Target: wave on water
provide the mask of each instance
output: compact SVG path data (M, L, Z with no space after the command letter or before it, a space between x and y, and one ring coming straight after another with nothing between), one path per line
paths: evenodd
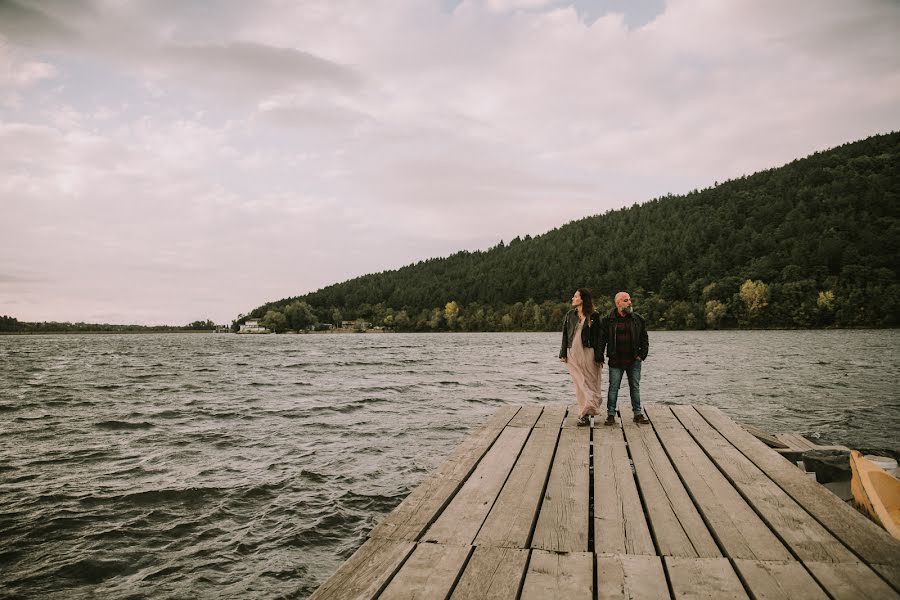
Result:
M95 426L101 429L114 430L140 430L149 429L155 427L154 424L146 421L134 422L115 420L110 420L108 421L103 421L95 424Z
M271 336L263 338L149 334L140 336L42 336L0 339L0 584L0 597L128 600L142 597L253 600L307 597L359 547L378 520L401 503L496 407L512 404L573 402L571 380L555 359L556 334L387 335L375 337ZM893 392L899 377L900 334L892 331L842 333L841 344L834 343L833 332L791 332L791 343L805 359L781 370L772 366L771 344L759 344L759 337L784 334L725 332L653 332L655 357L645 373L646 400L662 404L703 400L768 431L804 431L826 442L861 448L894 447L900 406ZM878 369L867 371L841 356L866 356L876 342L888 344L870 360ZM513 347L513 360L497 347ZM624 384L619 401L628 401Z

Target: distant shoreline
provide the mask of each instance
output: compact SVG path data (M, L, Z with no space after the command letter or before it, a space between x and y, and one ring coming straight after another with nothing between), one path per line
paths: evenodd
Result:
M173 331L52 331L30 332L0 332L0 336L78 335L143 335L166 334L193 334L252 336L271 335L286 336L320 335L327 334L346 335L357 334L361 335L402 334L463 334L492 333L507 334L530 333L559 333L555 331L449 331L444 330L434 331L363 331L327 330L298 333L236 334L238 333L221 334L206 330L177 330ZM850 331L877 330L881 331L900 330L898 327L845 327L841 328L831 327L827 328L753 328L689 329L650 329L651 332L697 332L701 331L742 332L773 331Z

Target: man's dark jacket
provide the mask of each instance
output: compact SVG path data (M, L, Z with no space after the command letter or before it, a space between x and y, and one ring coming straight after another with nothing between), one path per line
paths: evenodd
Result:
M616 358L616 323L618 316L617 309L613 308L607 315L603 317L598 328L600 333L598 346L594 350L602 359L604 348L606 346L607 357ZM631 336L635 357L639 357L642 361L646 360L649 350L649 340L644 319L635 311L629 317L624 318L631 328Z
M601 331L599 326L600 322L600 317L598 313L594 312L590 315L591 325L585 320L584 326L582 327L581 338L582 345L586 348L592 348L594 352L594 358L595 362L603 362L602 350L599 349ZM570 309L567 313L564 322L562 333L562 346L559 354L559 358L566 358L568 349L571 345L580 320L577 309Z

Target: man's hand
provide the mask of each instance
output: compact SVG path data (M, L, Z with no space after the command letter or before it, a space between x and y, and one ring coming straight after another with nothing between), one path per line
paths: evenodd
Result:
M560 357L560 359L559 360L564 363L568 362L567 361L567 357Z

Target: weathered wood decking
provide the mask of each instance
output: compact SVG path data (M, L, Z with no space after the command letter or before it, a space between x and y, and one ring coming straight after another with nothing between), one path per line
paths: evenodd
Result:
M900 599L900 543L712 406L691 405L646 407L652 425L635 425L628 407L622 408L619 426L576 427L574 412L559 404L501 408L371 532L368 541L311 597L315 599L424 598L477 599L650 599L671 598Z

